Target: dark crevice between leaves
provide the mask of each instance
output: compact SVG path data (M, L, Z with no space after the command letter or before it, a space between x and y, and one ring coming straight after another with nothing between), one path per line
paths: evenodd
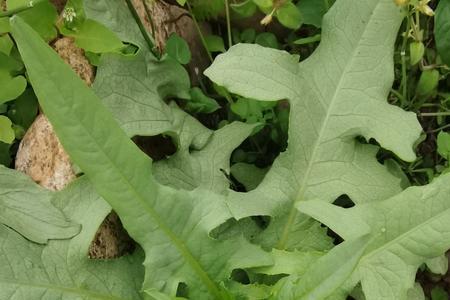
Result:
M344 194L344 195L339 196L333 203L335 205L344 208L350 208L355 206L355 203L351 200L349 196ZM332 230L326 226L322 224L321 226L327 228L327 235L333 239L333 244L338 245L344 241L341 237Z
M161 160L166 158L169 156L174 154L177 150L176 146L170 137L165 135L160 134L156 136L137 136L132 139L135 144L145 153L155 161Z
M94 259L108 259L117 258L127 254L132 254L136 247L136 243L132 239L124 228L121 221L115 212L111 212L105 219L99 228L89 248L89 258Z

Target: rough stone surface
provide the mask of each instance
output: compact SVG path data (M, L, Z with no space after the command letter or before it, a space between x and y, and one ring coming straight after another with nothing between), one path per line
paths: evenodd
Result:
M107 259L120 257L126 253L131 253L134 249L134 242L125 231L119 218L115 212L111 212L106 218L101 225L94 238L89 250L89 257L95 259Z
M88 59L84 56L84 51L76 46L72 38L67 37L63 37L55 41L53 47L55 50L66 63L70 65L75 72L79 75L79 77L85 81L87 85L91 85L93 83L95 75L95 70L93 66L89 63Z
M18 170L27 174L36 182L47 189L54 190L61 190L76 177L72 165L68 156L62 147L51 125L46 117L41 113L29 128L20 144L17 154L15 168Z

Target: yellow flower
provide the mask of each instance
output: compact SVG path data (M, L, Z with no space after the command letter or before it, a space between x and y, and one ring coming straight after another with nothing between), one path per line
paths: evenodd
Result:
M420 0L417 6L416 7L417 10L426 15L430 16L434 16L434 11L428 5L428 3L432 0Z

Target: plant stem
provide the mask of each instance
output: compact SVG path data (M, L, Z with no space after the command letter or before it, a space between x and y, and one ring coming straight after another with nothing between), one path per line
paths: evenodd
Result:
M400 101L400 103L403 103L404 101L403 95L394 89L391 89L391 91Z
M150 37L135 8L131 0L125 0L129 9L139 28L148 46L150 51L156 56L159 57L159 54L155 53L155 51L153 51L155 47L155 45L152 37Z
M406 10L406 17L407 21L405 33L404 33L402 45L400 54L401 56L402 77L401 84L402 96L401 101L401 105L403 108L406 104L407 99L408 101L408 93L407 84L408 82L406 68L406 50L408 39L409 32L411 27L411 22L410 18L409 7L407 7Z
M227 26L228 44L229 49L233 44L232 40L231 25L230 14L229 5L229 1L227 0L225 0L225 6L226 20Z
M446 124L446 125L440 127L432 130L431 131L427 131L427 133L435 133L440 131L444 129L450 128L450 124Z
M209 59L212 64L213 60L213 59L211 54L207 46L206 41L195 16L192 11L189 1L186 1L186 4L190 15L193 21L200 39L205 49Z
M450 112L436 112L432 113L419 113L419 116L424 117L428 117L445 116L450 116Z
M156 47L154 39L155 37L155 26L146 0L141 0L141 1L143 4L145 9L146 15L150 23L151 29L151 36L148 37L151 38L152 42L154 46L152 47ZM159 52L158 55L160 54Z
M0 18L3 17L9 17L13 15L21 12L32 8L36 5L44 1L45 0L37 0L35 1L30 1L25 5L21 6L11 10L3 11L5 12L0 12Z
M211 63L214 61L212 56L207 46L206 41L195 16L193 13L192 9L188 0L186 2L186 3L189 13L193 21L200 39L205 50ZM228 92L229 91L225 91L225 95L224 96L230 105L234 103L231 96Z

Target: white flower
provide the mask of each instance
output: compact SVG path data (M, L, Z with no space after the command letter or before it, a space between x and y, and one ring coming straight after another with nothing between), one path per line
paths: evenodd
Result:
M63 15L64 20L70 23L76 18L76 13L73 7L68 7L64 9L63 13L62 17Z
M434 16L434 12L430 6L428 6L428 3L432 0L420 0L418 5L417 5L416 9L422 13L429 16Z

